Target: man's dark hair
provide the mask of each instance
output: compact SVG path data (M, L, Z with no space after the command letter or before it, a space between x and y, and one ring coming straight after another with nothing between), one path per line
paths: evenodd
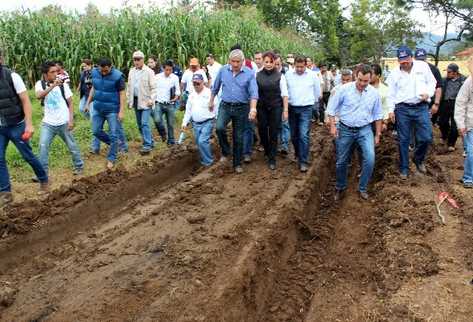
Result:
M214 59L214 55L210 53L209 52L206 56L206 58L210 58Z
M42 74L47 74L52 67L56 67L57 63L53 61L45 61L41 66L41 70Z
M278 55L280 55L280 50L278 49L274 49L273 52Z
M83 63L89 66L92 66L93 64L92 60L90 59L83 59L82 62Z
M163 65L163 67L170 66L168 67L174 68L174 62L171 60L166 60Z
M62 68L64 68L64 63L62 61L58 60L54 62L55 64Z
M234 45L230 48L230 52L234 50L238 50L236 49L242 50L242 48L240 44L236 44Z
M111 67L112 65L111 59L103 57L105 58L100 58L97 63L98 66L101 67Z
M371 65L373 73L378 76L382 76L382 69L380 65L378 64L373 64Z
M297 63L302 63L306 64L306 57L302 55L297 55L295 58L294 62Z
M326 67L327 67L327 64L325 63L320 63L319 68Z
M360 64L358 68L357 69L357 74L360 73L363 75L369 74L372 75L373 73L373 71L370 65L366 64Z
M149 57L148 58L153 60L158 63L158 59L156 55L149 55Z
M257 50L254 54L255 57L257 54L264 54L262 52L258 51ZM269 52L269 51L268 50L268 52ZM273 51L273 53L274 53L274 52Z

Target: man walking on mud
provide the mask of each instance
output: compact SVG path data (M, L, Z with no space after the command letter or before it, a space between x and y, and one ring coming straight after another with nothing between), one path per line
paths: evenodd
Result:
M230 147L227 137L227 125L231 120L233 128L233 165L235 172L239 174L243 172L241 164L243 149L243 134L248 118L252 121L255 121L257 112L256 107L258 96L258 90L254 71L243 65L245 58L243 53L239 48L231 51L229 58L230 63L222 67L219 72L212 87L212 94L210 98L209 108L212 112L214 108L214 99L222 88L222 100L218 115L216 130L222 153L221 161L225 161L230 154Z
M416 147L413 160L419 173L426 174L427 172L424 162L429 147L432 141L432 133L431 114L438 112L433 108L429 113L429 102L431 97L434 96L437 82L426 62L412 59L412 50L406 46L402 46L397 50L397 55L400 66L392 71L387 80L388 90L387 102L390 110L390 117L392 122L396 121L399 139L400 169L400 176L401 180L407 180L409 173L409 146L411 139L411 132L415 127Z
M375 162L375 145L379 144L381 135L383 114L381 98L376 88L369 85L372 74L371 66L367 65L362 65L358 72L357 79L355 82L347 83L339 88L329 102L327 112L330 122L330 133L336 140L336 192L335 197L336 201L341 200L347 187L347 173L348 165L355 143L360 147L362 159L362 169L359 184L359 194L362 199L368 200L369 196L367 192L367 187L373 171ZM375 133L374 138L372 123L375 122ZM339 116L339 122L337 127L335 117Z

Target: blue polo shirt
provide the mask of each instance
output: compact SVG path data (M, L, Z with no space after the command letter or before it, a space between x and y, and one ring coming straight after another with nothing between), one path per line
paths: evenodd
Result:
M216 97L221 87L222 93L221 98L223 102L232 103L247 103L253 99L258 100L258 88L254 71L245 66L242 67L239 72L234 77L231 65L227 64L221 68L212 86L212 94Z

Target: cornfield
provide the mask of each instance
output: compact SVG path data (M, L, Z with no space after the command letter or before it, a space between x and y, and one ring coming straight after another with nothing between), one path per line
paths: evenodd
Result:
M204 58L207 53L213 53L221 62L225 62L230 47L236 43L240 44L247 55L267 49L277 49L283 54L290 52L299 53L313 56L317 54L316 49L312 47L310 41L290 32L279 32L265 26L261 18L253 8L243 8L239 10L227 10L209 11L197 9L190 12L177 8L166 12L156 9L136 9L124 8L105 15L81 15L77 13L51 12L47 13L29 11L23 12L3 13L0 18L0 45L6 51L6 63L24 77L31 86L39 77L39 65L47 59L62 60L73 81L77 81L81 59L90 58L109 57L117 68L125 70L131 65L131 55L134 50L141 49L146 55L155 54L161 61L171 58L184 67L190 57Z

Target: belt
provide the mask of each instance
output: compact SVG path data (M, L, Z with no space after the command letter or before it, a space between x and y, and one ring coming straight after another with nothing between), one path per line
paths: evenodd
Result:
M355 127L349 126L340 121L339 122L340 124L349 129L354 130L358 130L365 127L369 125L370 123L367 124L359 127Z
M295 106L297 105L289 105L289 107L294 108L306 108L311 107L312 109L313 105Z
M203 121L199 122L192 122L198 125L200 125L213 120L213 118L210 118Z
M174 103L172 102L160 102L156 101L157 104L167 105L171 105Z
M395 105L405 105L409 107L417 107L422 106L428 104L427 102L411 103L406 103L402 102Z
M230 106L234 107L246 105L249 103L239 103L241 102L232 103L223 101L224 104Z

